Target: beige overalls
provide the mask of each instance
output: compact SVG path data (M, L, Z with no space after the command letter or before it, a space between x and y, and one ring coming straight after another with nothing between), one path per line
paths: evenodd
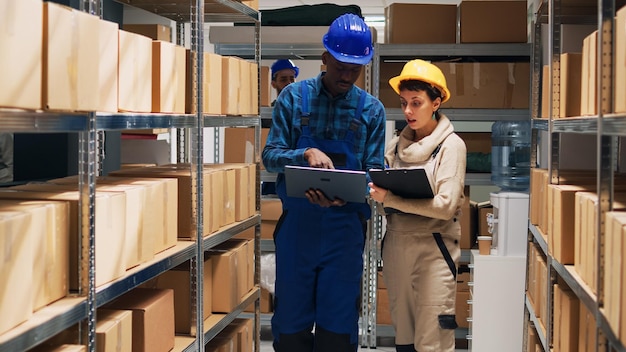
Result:
M415 350L419 352L453 352L455 348L454 330L457 326L455 318L456 270L460 256L459 240L460 236L460 214L457 210L452 219L444 220L412 214L394 212L390 209L386 209L387 229L382 245L383 272L388 291L392 321L395 329L397 346L413 344ZM432 155L422 166L431 172L435 180L440 155ZM413 167L417 164L404 164L396 158L392 167Z

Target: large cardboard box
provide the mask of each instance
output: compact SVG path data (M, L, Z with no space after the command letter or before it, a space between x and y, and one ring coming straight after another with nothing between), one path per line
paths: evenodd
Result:
M14 1L8 0L2 0L0 3L3 9L0 13L0 21L4 27L0 34L0 77L2 77L2 85L0 85L0 107L31 109L40 109L42 103L41 98L42 90L42 55L43 33L43 6L41 0Z
M117 299L105 305L104 308L113 309L132 310L132 352L168 352L174 348L175 333L174 326L174 294L172 289L156 289L136 288Z
M43 60L43 83L42 104L44 109L67 111L94 111L98 109L99 94L93 88L99 86L99 43L100 21L98 17L57 4L44 2Z
M250 110L249 114L256 115L260 114L260 108L259 110L260 102L260 76L259 67L257 63L250 62L250 71L249 69L250 74L249 78L250 82L250 95L251 93L250 102L251 102L250 106Z
M175 106L178 89L178 72L178 68L176 64L176 45L163 41L152 41L152 112L159 113L172 113L177 112L181 113L185 111L175 111ZM180 73L184 75L184 70Z
M0 212L0 264L0 297L4 297L0 302L0 335L30 318L33 311L33 236L34 238L33 228L30 224L33 215L23 212L7 212Z
M563 53L561 57L560 86L560 100L559 104L560 110L560 117L573 117L580 116L581 108L581 83L582 61L582 53Z
M153 280L149 281L146 286L149 288L168 289L172 289L174 293L175 333L188 334L192 333L192 317L194 314L191 303L192 291L191 292L190 262L188 261L170 270L163 273ZM213 282L212 275L212 258L207 255L204 259L202 286L203 284L203 317L205 320L211 315L212 309L212 286Z
M457 6L445 4L415 4L393 3L385 8L385 43L391 44L456 43L456 38Z
M121 30L119 32L119 58L118 81L118 111L141 112L151 112L152 104L152 40L145 36Z
M621 324L626 323L621 321L622 302L621 298L623 294L626 281L624 281L625 272L623 268L624 258L623 260L624 242L623 237L626 233L625 229L626 225L626 212L607 212L605 224L605 254L604 277L612 279L604 281L604 313L612 330L618 334L622 328Z
M460 248L465 249L470 249L474 243L474 239L476 232L476 221L477 217L476 213L477 209L476 207L476 203L470 200L469 190L469 186L466 186L464 190L465 196L463 204L461 206L461 214L460 221L461 231Z
M542 90L541 91L541 105L540 118L550 118L550 103L551 99L550 90L550 81L549 81L551 73L549 65L545 65L542 67L541 86ZM581 63L582 66L582 60Z
M465 0L460 2L459 8L460 26L460 43L526 43L528 40L527 29L527 1L469 1Z
M125 195L121 193L97 192L95 198L95 265L97 272L95 283L96 287L121 277L125 271L126 258L124 256L125 221L119 219L125 219ZM79 192L54 190L44 191L42 185L24 185L19 188L23 189L18 191L10 189L0 192L0 199L59 200L69 202L69 217L70 221L69 230L70 241L69 252L69 266L70 290L78 290L78 228L78 222L79 210L78 203L80 196Z
M97 312L96 337L96 350L99 352L132 352L132 311L128 310L121 310L99 309Z
M32 247L33 251L32 276L33 312L53 302L66 296L68 292L69 274L69 206L67 202L6 200L0 200L0 211L21 211L29 213L32 219L29 225L35 229Z
M250 115L252 110L252 98L251 69L252 71L251 63L243 59L239 60L240 72L240 89L239 93L238 114L243 115ZM254 81L258 83L258 79L255 78ZM255 94L255 100L257 100L257 94Z
M616 12L615 33L615 54L614 85L614 96L615 112L621 113L626 112L626 6Z
M241 70L239 61L242 59L235 57L229 56L227 57L222 57L222 113L228 115L238 115L239 113L241 82Z
M122 28L126 31L142 35L150 38L154 40L159 40L163 41L172 42L171 33L171 27L159 24L124 24Z
M99 55L100 59L99 72L99 81L100 87L99 92L98 111L114 113L118 111L118 77L119 47L119 31L117 23L102 20L100 21L99 44Z

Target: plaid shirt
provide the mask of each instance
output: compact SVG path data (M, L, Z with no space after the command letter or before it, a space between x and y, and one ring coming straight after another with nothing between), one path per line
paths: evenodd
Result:
M309 108L310 112L309 127L313 138L329 140L343 140L347 133L353 120L361 94L367 94L364 107L360 118L361 126L355 133L355 151L359 169L366 171L372 168L383 168L386 117L384 107L380 101L365 91L355 86L345 94L335 97L331 97L327 90L322 85L322 72L318 77L296 82L285 87L276 101L273 112L272 124L262 155L263 163L267 171L277 173L283 173L285 165L308 165L303 157L306 148L296 149L297 142L302 133L300 122L294 123L295 119L300 118L302 109L301 84L307 84L309 88Z

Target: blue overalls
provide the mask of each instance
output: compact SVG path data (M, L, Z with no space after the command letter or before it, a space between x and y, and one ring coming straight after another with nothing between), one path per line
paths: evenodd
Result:
M276 253L275 305L272 323L275 351L308 352L356 351L358 335L358 320L366 222L370 215L370 207L365 201L366 189L364 189L364 203L349 203L341 207L324 208L310 203L306 198L287 197L284 177L277 180L277 193L283 202L283 212L274 234ZM302 116L299 117L302 133L297 143L297 148L315 147L329 155L344 155L345 165L336 168L359 169L354 150L354 130L361 125L359 121L364 105L366 95L363 91L349 130L343 140L324 140L313 138L309 126L309 100L307 83L302 83ZM310 333L315 324L315 335Z

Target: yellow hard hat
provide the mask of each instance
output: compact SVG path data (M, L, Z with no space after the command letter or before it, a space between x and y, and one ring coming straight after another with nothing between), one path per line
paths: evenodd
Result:
M399 86L402 81L407 80L420 80L435 86L443 93L442 102L443 103L450 99L450 91L448 90L445 77L440 69L432 63L419 59L415 59L406 63L403 68L400 75L390 79L389 83L396 93L400 94Z

